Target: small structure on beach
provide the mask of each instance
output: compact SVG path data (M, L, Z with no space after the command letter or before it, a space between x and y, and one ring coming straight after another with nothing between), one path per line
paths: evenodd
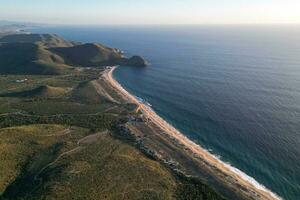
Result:
M28 79L26 78L24 79L16 80L16 83L22 83L28 81Z

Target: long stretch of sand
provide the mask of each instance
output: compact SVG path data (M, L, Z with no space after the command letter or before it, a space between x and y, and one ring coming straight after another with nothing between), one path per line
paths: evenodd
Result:
M250 196L254 197L254 199L282 199L275 194L244 173L228 164L223 162L209 152L186 137L171 125L164 120L154 112L152 108L136 99L136 98L124 89L113 77L113 72L117 67L113 67L104 73L103 78L115 88L119 93L124 98L133 103L137 104L143 112L144 116L152 121L164 131L195 154L202 159L211 166L215 167L227 176L232 177L232 180L235 180L235 184L237 183L245 188L249 191Z

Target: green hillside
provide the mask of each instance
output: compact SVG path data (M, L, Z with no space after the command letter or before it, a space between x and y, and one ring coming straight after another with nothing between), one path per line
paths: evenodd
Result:
M103 103L107 102L114 103L118 103L101 84L97 80L93 80L93 81L84 82L80 83L77 87L76 86L72 92L72 98L80 102L93 103Z
M102 199L117 200L121 199L136 200L142 199L157 200L180 199L219 200L223 199L205 185L198 182L187 180L182 180L172 174L172 172L158 162L147 157L138 150L127 143L113 137L109 131L105 130L97 132L91 132L87 129L60 125L31 125L27 126L23 126L0 129L0 199L7 200L35 200L50 199L79 200L84 199L95 200Z
M4 43L0 45L0 73L5 74L47 74L51 75L60 74L67 72L71 67L64 64L64 60L60 57L56 55L49 51L41 45L33 43Z
M133 199L160 199L165 200L170 199L174 199L177 182L169 171L157 162L145 157L145 156L132 147L117 140L112 138L107 131L96 133L89 133L88 130L74 127L69 127L54 125L35 125L28 126L0 129L0 156L1 166L0 175L1 179L0 184L0 194L2 199L62 199L66 200L83 199Z
M69 65L76 66L95 66L112 65L117 63L123 56L118 50L111 48L98 44L81 44L83 45L78 45L71 47L66 47L52 48L51 50L52 52L57 54L65 59L65 63Z
M67 93L67 88L53 87L45 85L41 85L43 86L40 86L31 90L27 90L19 92L14 92L2 94L0 94L0 97L19 97L36 98L45 98L58 97L62 96Z
M17 34L15 35L7 35L1 38L0 39L0 43L34 43L43 45L47 47L67 47L72 46L77 44L79 43L71 42L67 41L55 34Z
M101 76L107 70L103 67L97 67L106 64L133 64L133 66L143 66L146 61L139 57L128 59L124 58L118 50L96 44L75 44L71 46L49 47L49 40L54 41L46 36L33 38L23 41L26 36L18 37L13 40L8 40L0 45L0 200L38 200L53 199L76 200L86 199L91 200L107 199L108 200L130 199L166 200L170 199L189 200L195 199L204 200L223 200L224 199L208 186L197 180L183 176L173 170L163 162L146 153L137 143L136 139L119 129L131 118L139 117L136 111L136 105L130 104L119 95Z
M0 73L5 74L34 74L53 75L69 73L75 67L102 67L108 65L120 65L144 66L148 63L139 56L135 56L129 59L125 58L119 50L98 44L83 44L67 41L55 35L47 34L19 34L15 35L10 35L0 38Z

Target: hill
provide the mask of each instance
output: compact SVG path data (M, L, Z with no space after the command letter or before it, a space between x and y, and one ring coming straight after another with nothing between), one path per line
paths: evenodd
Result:
M130 58L126 58L118 49L107 47L103 45L99 44L91 43L77 45L70 47L66 47L52 48L49 50L56 54L65 59L65 64L73 66L90 67L102 66L109 65L109 66L116 65L134 66L143 67L149 63L140 56L134 56Z
M110 65L146 66L147 62L142 58L138 56L135 56L129 59L124 57L122 53L118 49L112 48L99 44L83 44L67 41L54 34L18 34L16 35L10 35L0 38L0 73L5 74L32 74L53 75L64 74L77 67L98 67Z
M103 45L98 44L94 44L88 43L89 44L75 45L77 46L67 47L52 48L49 50L64 58L66 64L74 66L97 66L112 65L117 64L119 60L123 59L123 55L116 49L107 47Z
M77 101L87 103L108 103L106 102L113 103L118 103L114 99L109 93L97 80L93 80L93 81L84 82L80 83L77 87L73 89L72 94L72 98Z
M69 127L57 125L33 125L0 129L0 178L0 199L63 199L67 200L76 199L145 199L174 199L176 189L178 182L167 169L156 161L151 160L134 148L129 145L111 137L107 131L95 133L91 133L86 129L74 127Z
M0 45L0 73L5 74L40 74L49 75L62 74L69 70L71 67L64 64L64 59L54 54L45 48L41 45L33 43L4 43Z
M80 43L71 42L67 41L55 34L15 34L13 35L7 35L1 38L0 39L0 43L33 43L43 45L46 47L69 47Z
M169 166L169 158L163 161L154 157L153 151L144 146L144 138L163 150L168 148L166 156L175 154L182 159L183 163L197 169L190 158L185 159L184 154L160 133L154 138L149 131L154 131L158 128L152 127L141 129L148 136L135 139L125 126L145 127L150 121L140 121L140 113L136 113L136 105L131 105L114 90L112 86L103 79L99 79L99 75L107 70L101 68L89 68L78 72L59 76L13 75L0 75L0 87L1 93L9 93L14 95L0 96L0 200L59 199L110 199L176 199L180 200L195 199L203 200L208 199L223 199L209 187L196 180L180 176L174 169L173 162ZM63 88L74 88L71 92L64 95L68 90ZM18 83L14 80L23 80L27 78L26 82ZM24 97L39 97L33 99L21 98ZM56 96L60 98L39 98ZM112 96L116 102L111 101Z
M20 97L37 98L45 98L58 97L63 95L66 94L67 90L65 88L46 86L48 85L43 85L45 86L40 86L31 90L24 91L11 93L4 94L0 95L0 97Z

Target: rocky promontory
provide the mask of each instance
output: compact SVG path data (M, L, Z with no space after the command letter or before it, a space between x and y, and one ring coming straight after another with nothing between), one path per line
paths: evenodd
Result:
M139 56L132 56L132 57L128 59L129 58L122 58L120 62L118 63L121 65L129 66L138 67L144 67L148 65L148 63L143 57Z

